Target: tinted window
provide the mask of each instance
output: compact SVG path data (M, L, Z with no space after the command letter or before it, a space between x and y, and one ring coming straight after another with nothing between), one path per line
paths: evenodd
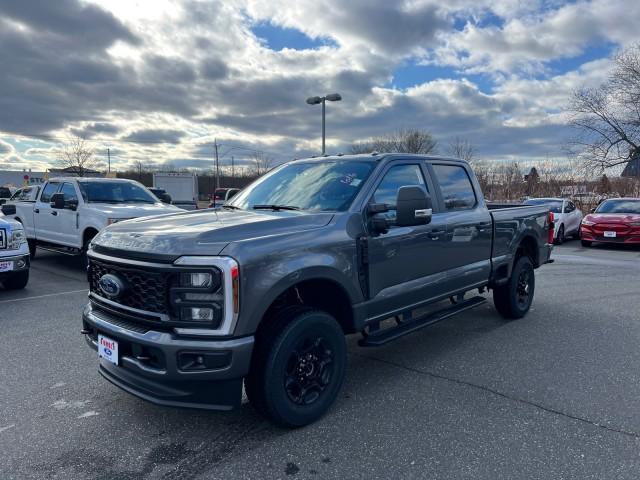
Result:
M76 201L77 203L77 195L75 189L73 185L69 183L64 183L61 190L64 196L64 200L67 201Z
M596 209L595 213L623 213L640 214L640 200L607 200L602 203Z
M40 198L40 201L46 203L46 202L50 202L51 197L57 190L60 184L56 183L52 183L50 182L45 186Z
M10 198L11 196L11 192L9 188L5 187L0 187L0 198Z
M368 161L327 161L293 162L273 170L263 176L237 194L229 204L242 209L251 209L257 205L284 205L307 210L334 211L346 210L375 166L375 163Z
M383 203L395 206L398 190L401 186L420 186L428 191L421 171L419 165L399 165L393 167L387 172L375 191L371 201L374 203Z
M78 185L83 198L86 202L109 203L156 203L157 199L143 186L134 182L122 181L83 181L78 181Z
M11 196L11 200L19 200L23 197L21 197L25 189L19 189Z
M473 208L476 203L476 199L471 182L464 168L454 165L441 165L435 164L433 166L438 183L443 197L445 210L457 210Z

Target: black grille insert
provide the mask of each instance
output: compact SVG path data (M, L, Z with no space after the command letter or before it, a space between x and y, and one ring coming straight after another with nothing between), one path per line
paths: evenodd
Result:
M88 274L90 287L90 291L101 297L107 298L101 290L98 284L99 279L106 274L113 274L124 280L127 286L123 294L116 300L118 304L135 309L166 315L170 315L169 304L169 291L176 278L176 273L127 266L99 261L94 259L90 259Z

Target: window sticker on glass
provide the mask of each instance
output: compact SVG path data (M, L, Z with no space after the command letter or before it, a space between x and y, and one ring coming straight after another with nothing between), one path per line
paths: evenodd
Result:
M344 175L340 181L345 184L349 185L352 183L356 176L356 174L352 173L346 173L348 174L344 174Z

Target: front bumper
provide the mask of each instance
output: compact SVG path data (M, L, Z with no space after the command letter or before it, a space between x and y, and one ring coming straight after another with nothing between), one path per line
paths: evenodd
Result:
M17 251L15 255L7 256L0 256L0 262L4 262L9 261L13 262L12 270L0 273L0 277L10 275L14 273L30 269L30 257L28 252L24 253ZM6 250L0 252L5 253L8 251Z
M101 334L118 342L120 357L118 366L99 358L99 373L112 383L130 393L153 403L166 406L198 408L216 410L228 410L240 405L242 392L242 379L248 373L254 341L254 336L219 340L183 338L170 331L156 331L131 323L104 311L94 309L89 303L83 311L83 332L90 347L97 351L97 335ZM183 359L190 355L204 356L212 361L204 368L195 370L186 368Z

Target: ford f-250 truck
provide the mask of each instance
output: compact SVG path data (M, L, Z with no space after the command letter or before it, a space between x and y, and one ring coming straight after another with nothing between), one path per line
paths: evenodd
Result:
M10 202L16 206L15 219L24 225L31 255L35 257L36 247L67 254L84 254L90 241L97 232L108 225L122 220L146 216L180 212L177 207L163 204L140 183L126 179L71 177L51 178L41 187L35 199L28 196L16 198Z
M26 236L22 225L18 222L9 218L5 218L5 215L10 215L15 213L15 206L11 205L2 205L0 219L0 282L6 289L22 289L27 285L29 278L29 270L30 264L29 253Z
M344 379L347 357L345 334L362 332L361 346L378 346L487 301L483 295L464 296L473 291L492 289L495 306L505 318L520 318L528 312L535 290L534 270L550 261L553 227L547 206L487 207L474 174L466 161L404 154L373 154L303 159L284 164L255 181L220 209L121 222L104 229L93 239L88 254L89 302L84 311L82 332L90 346L98 351L100 373L109 381L132 394L160 405L228 409L241 404L243 380L247 397L257 410L283 426L302 426L319 418L335 400ZM440 301L427 314L415 311Z

